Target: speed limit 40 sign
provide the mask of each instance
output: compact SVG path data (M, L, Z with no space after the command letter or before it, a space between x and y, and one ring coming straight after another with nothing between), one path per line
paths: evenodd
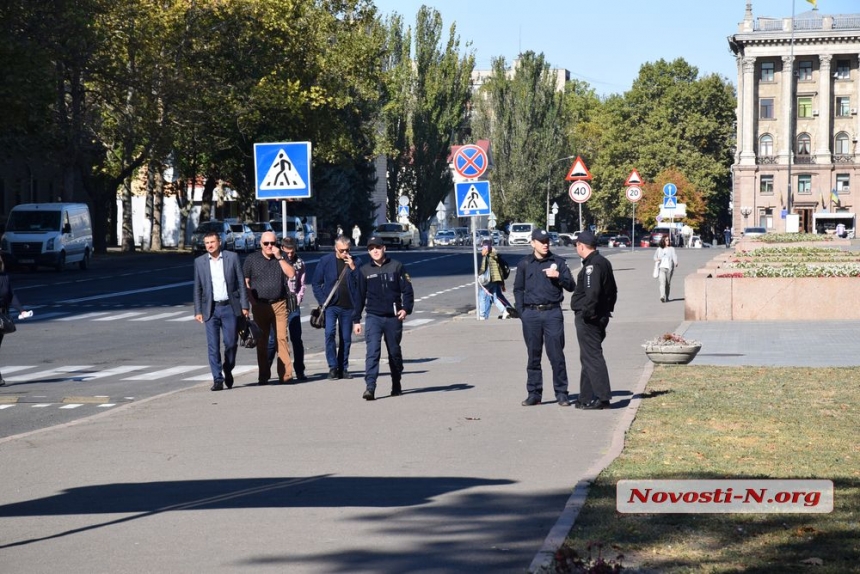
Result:
M642 199L642 191L639 187L635 186L629 186L626 191L626 196L629 201L635 203Z
M574 202L579 203L585 203L591 196L592 190L590 185L586 181L578 180L571 184L569 191L569 195Z

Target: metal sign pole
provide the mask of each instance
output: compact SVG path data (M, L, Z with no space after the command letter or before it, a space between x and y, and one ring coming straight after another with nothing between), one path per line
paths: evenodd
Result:
M630 237L631 241L631 252L635 251L635 209L637 203L633 202L633 212L631 220L631 233Z

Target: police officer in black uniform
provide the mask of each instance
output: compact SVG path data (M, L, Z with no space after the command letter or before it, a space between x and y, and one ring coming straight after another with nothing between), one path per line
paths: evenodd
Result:
M381 350L381 341L383 337L387 348L392 380L391 396L398 396L402 394L401 377L403 370L403 362L400 344L402 337L402 321L412 312L414 303L414 293L410 278L402 264L386 256L384 244L380 237L373 235L368 239L367 246L371 261L359 268L358 279L359 302L353 317L354 333L357 335L361 333L360 321L363 309L367 311L365 326L366 355L365 374L366 389L363 395L364 400L374 400Z
M523 334L528 353L527 374L527 397L522 403L523 407L541 404L543 385L541 364L542 350L544 346L553 371L553 386L558 406L570 406L568 395L568 378L564 353L564 328L561 304L564 298L563 290L574 291L574 278L564 259L550 252L548 233L542 229L535 229L531 236L532 254L525 257L518 263L514 286L515 307L522 321Z
M606 335L606 329L617 299L617 288L611 263L596 250L597 238L591 231L584 231L578 237L576 246L578 255L582 258L582 267L579 273L575 290L571 299L571 307L575 314L575 323L580 351L581 370L579 395L575 407L587 410L596 410L609 408L611 395L610 380L602 348L602 343Z

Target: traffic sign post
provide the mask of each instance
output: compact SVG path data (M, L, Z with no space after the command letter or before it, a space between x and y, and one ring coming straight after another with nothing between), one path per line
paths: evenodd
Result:
M257 200L311 198L311 142L280 142L278 143L254 143L255 185Z
M490 185L489 181L474 181L472 182L461 182L455 183L455 192L458 217L471 217L491 214Z
M625 182L627 187L626 194L627 199L632 202L631 231L631 251L635 251L635 211L637 202L641 200L643 196L642 190L639 186L643 183L642 179L637 170L633 169Z
M586 202L591 196L592 191L590 186L586 181L578 180L573 182L569 189L569 195L573 201L580 205L578 206L579 216L579 229L582 229L582 203Z
M456 173L461 177L465 179L475 179L481 177L486 171L489 165L487 154L481 147L473 144L468 144L459 147L454 155L453 162L453 166Z

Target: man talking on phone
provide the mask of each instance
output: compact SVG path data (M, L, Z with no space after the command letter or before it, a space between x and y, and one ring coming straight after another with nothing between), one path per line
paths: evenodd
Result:
M366 352L365 375L366 390L363 395L364 400L374 400L381 352L381 343L383 336L388 353L392 384L391 396L398 396L402 394L401 381L403 366L401 347L403 320L412 312L414 303L414 293L410 278L401 262L386 257L384 244L381 238L374 235L368 239L367 248L371 261L361 266L357 275L359 296L357 308L353 316L354 330L355 335L361 334L361 313L366 308L365 332Z
M360 264L360 260L351 256L351 240L341 233L335 240L334 253L323 256L317 264L312 282L314 296L320 305L324 304L330 293L334 293L325 311L325 350L329 373L328 379L351 379L348 366L352 335L354 310L358 304L358 292L355 272Z

